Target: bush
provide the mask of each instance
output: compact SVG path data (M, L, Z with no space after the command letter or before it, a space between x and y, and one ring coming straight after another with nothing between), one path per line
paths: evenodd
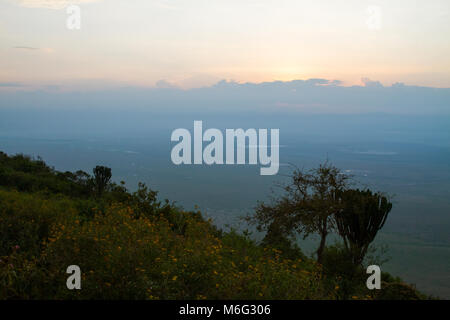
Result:
M92 177L82 171L61 173L47 167L41 159L35 160L21 155L10 157L0 152L0 257L0 299L319 299L371 297L365 288L365 277L360 280L361 270L353 265L341 247L337 245L325 249L323 267L305 256L280 230L272 229L262 244L258 244L246 235L242 235L233 230L226 232L217 229L210 220L205 221L200 212L187 212L166 201L158 201L156 192L141 184L136 192L130 194L124 186L111 183L99 193L94 194ZM68 290L66 286L68 265L79 265L82 273L82 290ZM414 294L394 283L376 298L405 297L415 298Z
M91 208L91 215L85 214L93 203L74 200L61 196L50 198L37 194L0 191L1 246L0 281L2 287L0 294L2 299L255 299L314 299L331 298L322 282L320 269L315 262L301 259L290 259L277 249L261 247L247 237L238 234L234 231L220 232L208 221L203 220L199 212L185 212L173 207L162 206L150 215L136 215L134 208L126 203L105 204L103 209ZM66 289L67 267L74 264L79 265L82 271L82 290L71 291Z
M336 283L335 288L336 297L339 299L347 299L357 294L361 295L361 292L366 291L365 285L366 281L365 273L361 266L353 264L352 256L344 246L340 244L336 244L325 248L323 256L323 268L324 274L326 274L328 278L334 280Z
M375 298L378 300L418 300L422 299L421 295L416 291L416 289L411 286L404 283L400 283L394 282L395 283L390 283L382 282L382 289L377 293Z
M31 195L20 193L15 191L11 192L0 190L0 256L8 255L12 250L13 247L19 246L23 252L30 256L38 256L41 251L42 241L48 237L51 226L67 216L77 214L73 201L66 199L45 199L36 195Z

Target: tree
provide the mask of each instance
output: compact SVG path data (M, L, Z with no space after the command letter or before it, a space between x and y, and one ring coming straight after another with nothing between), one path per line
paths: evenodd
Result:
M107 188L110 182L111 176L112 178L111 168L110 168L103 166L97 166L93 169L94 179L94 184L96 193L98 196L102 196L104 192Z
M383 226L392 207L392 203L389 202L387 198L380 193L373 193L369 190L362 191L358 189L344 190L339 196L339 200L342 205L342 209L335 217L337 227L339 234L343 239L345 246L352 258L353 264L361 264L365 256L370 245L374 239L377 233Z
M272 204L268 205L262 202L257 205L254 215L246 218L250 223L256 224L259 231L268 230L266 237L272 237L271 231L275 230L279 233L283 233L287 236L292 236L296 234L303 234L305 238L314 232L320 236L320 242L317 252L317 261L321 264L323 251L325 247L327 235L335 229L336 225L334 220L335 214L339 212L340 206L337 195L342 193L348 186L349 177L327 161L316 168L307 171L296 169L292 174L290 178L291 182L287 185L283 187L284 194L277 199L275 198Z

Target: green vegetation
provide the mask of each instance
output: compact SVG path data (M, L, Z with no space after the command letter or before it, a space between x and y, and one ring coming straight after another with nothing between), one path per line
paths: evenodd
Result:
M384 273L382 286L389 289L370 291L365 286L366 276L361 265L353 263L352 253L343 246L323 246L321 263L304 256L299 248L283 232L288 229L286 224L269 224L269 232L262 243L257 243L246 234L240 234L233 230L225 232L203 218L200 212L185 211L166 200L159 201L156 192L141 184L136 192L128 192L122 183L118 185L111 182L111 169L97 166L92 176L82 171L62 173L50 168L40 159L34 159L21 155L9 156L0 152L0 299L378 299L408 299L423 298L421 294L400 281ZM66 286L67 267L74 264L80 266L82 273L82 290L68 290Z
M271 204L259 203L253 216L248 216L247 221L256 225L259 231L267 231L264 242L283 243L283 247L290 247L292 238L297 234L302 234L306 237L314 233L320 236L321 241L317 251L317 262L322 265L327 236L333 232L337 232L341 237L345 246L345 254L354 266L362 264L370 245L385 222L392 206L388 199L380 193L373 193L369 190L350 189L350 177L326 161L317 168L308 171L294 170L290 183L283 187L284 193L281 197L275 197Z

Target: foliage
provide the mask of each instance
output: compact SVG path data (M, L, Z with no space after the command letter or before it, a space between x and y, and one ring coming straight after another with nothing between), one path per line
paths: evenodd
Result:
M93 180L96 193L98 196L102 196L104 192L107 188L109 186L112 175L111 169L107 167L103 166L96 166L93 170L94 178Z
M224 232L219 230L208 221L204 220L199 212L187 212L165 201L158 201L156 192L141 183L137 192L129 193L124 187L111 184L99 199L94 188L86 198L73 194L35 192L33 188L20 192L11 188L0 190L0 226L1 230L0 257L0 298L5 299L325 299L333 297L333 293L324 288L320 266L313 261L288 255L276 248L260 246L249 238L234 231ZM43 164L38 171L43 169L55 184L72 184L89 185L90 178L86 173L65 174L63 179L54 171ZM82 290L68 290L66 286L66 268L72 264L79 265L82 271ZM18 157L20 161L35 163L33 159ZM21 170L27 165L21 164L16 170Z
M371 297L370 293L365 286L366 279L365 270L359 265L355 265L352 261L352 257L348 251L342 244L337 243L325 248L323 256L323 270L326 275L335 282L336 297L339 299L348 299L353 296L358 296Z
M376 298L378 300L420 300L424 298L423 295L419 294L416 289L409 285L402 283L395 282L393 283L384 283L381 290L377 293Z
M392 203L389 202L386 197L378 193L373 193L369 190L362 191L358 190L345 190L338 196L342 203L342 209L335 215L335 219L338 231L344 242L346 249L351 256L354 264L358 265L362 263L368 249L378 232L383 226L392 207Z
M298 169L293 172L290 178L291 183L283 187L284 193L280 198L276 199L273 204L268 205L262 202L257 205L254 216L247 217L249 222L257 225L258 230L271 230L275 229L287 235L291 235L296 233L305 235L305 237L312 233L317 233L320 237L321 241L317 251L317 261L321 264L322 254L325 248L326 238L332 231L336 229L335 216L340 210L339 202L337 196L348 187L348 182L349 176L343 174L340 170L329 163L325 162L318 167L307 171Z
M218 230L210 221L206 221L199 212L186 211L167 201L158 201L157 192L143 184L133 193L128 192L123 183L118 185L110 181L109 168L98 169L94 175L102 178L97 180L83 171L61 173L49 167L40 159L36 160L20 155L10 156L0 153L0 247L0 299L324 299L347 298L351 293L363 298L374 298L349 280L341 249L327 248L323 266L305 257L281 227L287 224L272 224L265 241L258 244L245 233ZM79 265L82 272L82 290L68 290L66 286L68 265ZM346 286L346 280L349 284L344 293L340 288Z

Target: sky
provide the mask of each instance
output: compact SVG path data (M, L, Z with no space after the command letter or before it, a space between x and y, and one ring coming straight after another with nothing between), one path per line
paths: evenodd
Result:
M413 0L368 1L360 0L337 1L333 0L306 1L290 0L76 0L0 0L0 90L8 90L56 86L66 88L110 88L116 86L160 87L173 86L192 88L212 85L223 79L233 80L239 83L318 78L341 81L342 85L364 84L364 79L371 79L389 85L400 82L410 85L450 88L450 2L446 0L417 1ZM67 29L68 4L77 4L80 8L81 28L76 30Z

